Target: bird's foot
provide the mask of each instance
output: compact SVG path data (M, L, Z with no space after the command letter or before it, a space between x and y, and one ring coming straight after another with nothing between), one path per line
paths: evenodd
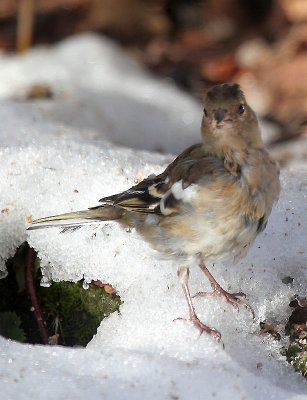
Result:
M186 267L179 268L177 273L179 278L181 282L182 288L188 305L189 311L189 319L200 333L200 335L205 332L206 334L210 336L215 340L222 343L224 349L224 345L222 341L220 332L213 328L208 327L201 322L197 316L193 305L190 293L188 283L189 273L189 269ZM184 318L178 318L174 320L187 320Z
M209 297L216 296L221 297L228 303L232 305L235 309L239 311L239 305L243 305L247 310L251 312L253 319L255 319L255 314L253 308L242 298L246 298L246 295L242 292L234 293L230 293L224 290L219 284L202 261L199 266L203 272L208 278L210 283L213 290L212 292L200 292L196 293L193 297L199 296L204 297Z
M196 314L197 313L193 313L188 320L192 322L195 327L200 333L201 336L204 333L210 336L215 340L222 343L224 349L224 344L222 340L221 339L221 333L217 330L214 328L209 327L201 322ZM183 320L187 321L187 319L185 318L179 317L175 319L174 320L174 321L179 320Z
M193 297L219 297L223 298L226 302L230 304L238 311L239 311L239 305L243 305L244 308L251 312L254 320L255 318L255 314L253 309L249 304L248 302L244 300L247 296L242 292L234 293L230 293L224 290L220 285L214 283L213 287L213 291L211 292L200 292L196 293Z

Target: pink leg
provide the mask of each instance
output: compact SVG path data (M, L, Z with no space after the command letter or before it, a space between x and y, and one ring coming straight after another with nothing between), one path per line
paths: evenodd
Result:
M208 279L214 292L200 292L196 293L193 297L201 296L202 297L208 297L217 296L222 297L225 301L229 303L235 308L239 311L239 305L242 305L248 310L252 313L253 318L255 318L254 312L251 306L241 298L246 296L243 292L235 293L229 293L222 288L215 279L202 261L199 266L204 273Z
M199 330L201 335L204 332L209 335L213 337L216 341L221 341L221 334L216 329L208 327L201 322L197 316L193 305L188 285L189 273L189 269L186 267L179 268L177 273L180 280L185 297L188 305L189 311L189 320L193 322L194 326ZM183 318L176 318L179 319L185 319Z

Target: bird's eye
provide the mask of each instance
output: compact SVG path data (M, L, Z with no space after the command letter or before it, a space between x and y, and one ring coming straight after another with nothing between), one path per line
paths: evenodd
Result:
M239 108L238 110L240 114L243 114L246 108L244 104L241 104L240 103Z
M208 115L207 111L204 107L203 112L204 116L207 117Z

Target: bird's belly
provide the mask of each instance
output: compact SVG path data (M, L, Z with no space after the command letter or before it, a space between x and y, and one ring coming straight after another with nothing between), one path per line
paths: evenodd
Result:
M200 253L205 258L210 258L215 261L219 261L229 259L233 260L244 256L256 237L256 225L246 223L244 217L239 216L220 219L213 219L203 218L199 217L190 219L190 226L194 234L190 239L184 238L182 242L182 247L186 253L190 255Z
M237 259L244 256L257 235L257 224L249 222L240 213L234 214L225 213L225 215L216 216L214 211L209 210L203 214L195 213L184 213L183 215L173 216L160 222L158 225L154 224L152 229L150 229L150 222L147 226L146 232L144 236L148 238L153 247L162 252L173 255L193 255L200 254L205 258L209 258L215 261L219 261L229 259Z

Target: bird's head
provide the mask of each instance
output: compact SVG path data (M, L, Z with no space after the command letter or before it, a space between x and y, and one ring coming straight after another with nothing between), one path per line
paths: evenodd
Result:
M262 143L257 118L254 112L247 103L244 94L238 84L224 83L226 84L217 85L211 88L206 94L204 101L204 106L202 124L202 134L204 145L214 147L217 149L227 147L234 147L239 149L245 146L262 146Z

